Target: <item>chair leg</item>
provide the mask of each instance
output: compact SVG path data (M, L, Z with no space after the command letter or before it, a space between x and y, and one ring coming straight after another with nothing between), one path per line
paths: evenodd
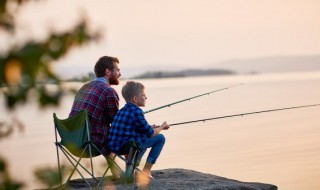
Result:
M57 158L58 164L59 178L59 184L61 188L62 184L62 176L60 162L59 156L59 152L58 148L59 150L57 143L56 145Z
M114 174L114 172L119 172L119 174L123 174L124 172L121 168L115 161L116 155L112 156L114 157L106 157L108 163L108 167L107 170L109 170L110 169L112 174Z
M104 181L104 178L109 169L111 170L111 167L113 167L121 174L119 175L123 175L124 172L119 165L115 162L115 157L116 159L117 155L115 155L112 157L107 156L105 157L108 163L108 167L107 168L103 174L100 181L99 182L97 186L97 187L101 187L99 186L102 185Z
M65 154L66 157L72 165L73 167L73 169L66 182L66 183L69 182L75 171L79 172L78 173L88 186L91 187L90 183L88 182L78 169L79 168L77 168L79 164L80 166L80 162L82 158L79 159L75 165L63 150L62 152Z
M134 175L133 175L135 167L137 155L137 151L134 147L130 147L130 149L127 160L126 161L126 167L125 172L123 176L121 176L121 182L125 184L130 183L132 183L134 180Z
M90 157L91 171L91 172L93 179L96 179L94 180L99 181L95 178L94 174L93 161L92 162L93 157L92 159L92 153L91 144L88 145Z
M128 173L131 175L133 174L134 170L134 169L136 166L137 156L138 152L135 148L131 147L130 152L131 152L129 157L128 158L128 164L129 162L128 167L129 165L128 171L129 169Z
M79 162L66 150L62 147L60 148L64 150L62 151L70 157L68 158L71 158L74 162L75 163ZM83 165L79 163L79 166L91 176L94 178L94 177Z

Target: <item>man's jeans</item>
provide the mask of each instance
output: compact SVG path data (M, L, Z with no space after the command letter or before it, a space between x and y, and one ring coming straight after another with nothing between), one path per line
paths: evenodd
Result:
M138 156L138 164L146 151L146 149L151 147L151 149L147 158L147 162L153 164L155 164L157 159L158 158L165 143L165 139L164 135L160 134L158 134L153 137L149 138L148 137L144 143L138 146L140 150L140 152Z

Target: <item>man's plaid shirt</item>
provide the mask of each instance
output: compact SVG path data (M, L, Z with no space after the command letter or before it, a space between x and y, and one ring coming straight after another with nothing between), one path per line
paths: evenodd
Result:
M146 138L151 138L154 132L152 127L148 124L145 118L142 110L137 106L132 103L128 102L123 108L121 108L115 116L113 121L112 121L110 130L108 136L109 141L108 142L109 147L112 151L116 152L120 150L123 145L132 139L135 141L138 146L143 143L144 143Z
M91 126L91 140L97 144L104 154L109 154L109 151L107 147L107 135L110 128L110 124L112 121L114 116L119 109L119 98L117 92L112 88L110 86L104 78L97 78L97 79L86 84L82 86L76 94L74 102L72 108L71 112L68 117L70 117L74 115L80 111L84 109L88 111L89 122Z

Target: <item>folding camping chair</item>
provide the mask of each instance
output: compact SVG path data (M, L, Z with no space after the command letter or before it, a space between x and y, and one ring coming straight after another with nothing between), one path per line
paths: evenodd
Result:
M110 168L109 164L102 177L100 181L95 177L93 162L92 158L101 155L105 156L115 167L119 172L123 173L120 167L114 162L114 158L112 158L107 155L103 155L99 149L90 139L90 135L91 129L89 125L88 119L88 115L86 110L82 110L77 114L67 119L62 120L58 119L55 113L53 114L55 130L55 142L57 154L58 165L60 181L60 186L62 186L61 166L60 163L59 149L65 156L69 161L73 167L73 168L68 178L65 183L66 184L70 181L75 171L80 175L87 185L91 188L92 185L89 182L83 175L78 168L78 166L93 178L96 182L97 186L103 185L103 181L107 172ZM81 162L82 158L89 158L91 171L88 171ZM60 137L60 142L58 142L58 138L57 131Z
M103 185L103 181L108 170L109 170L110 166L108 166L102 176L100 181L95 177L93 163L92 158L97 156L102 155L108 159L113 166L121 173L121 183L131 183L133 179L133 174L134 170L141 171L137 166L137 156L139 151L138 148L133 140L124 145L120 152L116 153L114 158L112 158L108 155L103 155L99 148L90 140L90 134L91 130L90 125L88 121L88 115L86 110L82 110L74 116L64 120L58 119L55 113L53 114L55 130L55 134L57 157L60 181L60 186L62 186L61 166L60 163L59 148L61 151L69 161L72 164L73 168L68 178L65 183L66 184L70 181L75 171L79 172L78 173L89 187L92 185L85 178L78 168L78 166L80 167L87 173L97 182L98 182L96 186ZM115 157L117 157L124 161L126 165L125 172L114 161ZM82 158L89 158L91 171L88 171L81 163ZM58 137L57 133L59 133L60 138L60 142L58 142ZM120 155L127 155L127 158L125 158ZM77 157L78 159L74 158Z

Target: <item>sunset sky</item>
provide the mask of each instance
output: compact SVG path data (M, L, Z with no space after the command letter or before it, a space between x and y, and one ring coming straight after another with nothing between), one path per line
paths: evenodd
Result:
M19 13L19 22L22 28L20 37L26 36L41 39L49 29L62 30L69 28L82 16L86 16L92 29L102 29L104 36L103 40L80 49L76 50L60 61L56 68L60 72L71 75L92 71L93 65L100 56L105 55L117 56L120 60L123 75L139 71L142 67L157 67L178 68L199 67L228 60L235 59L275 56L308 55L316 55L320 53L320 0L270 0L266 1L256 0L164 0L160 1L150 0L94 0L90 1L80 0L72 0L66 1L60 0L50 1L28 3Z

